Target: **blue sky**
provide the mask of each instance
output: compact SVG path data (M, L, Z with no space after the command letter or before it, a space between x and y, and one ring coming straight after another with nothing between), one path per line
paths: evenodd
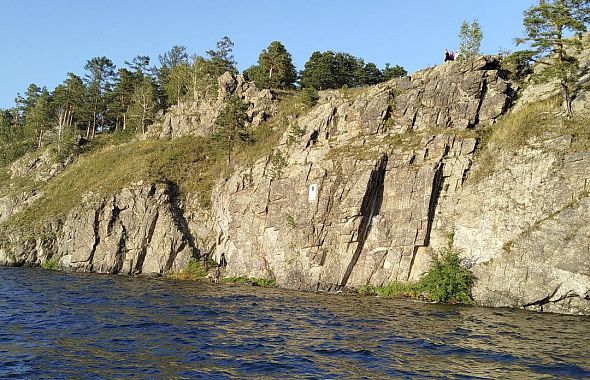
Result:
M30 82L51 90L65 79L68 71L83 76L85 62L92 57L107 56L119 67L137 55L149 55L155 64L159 54L166 52L174 45L185 45L190 54L204 55L206 50L214 48L216 42L226 35L235 42L234 53L240 71L257 62L258 54L274 40L280 40L292 55L296 68L301 69L313 51L342 51L362 58L367 62L375 62L380 69L387 62L402 65L410 72L440 63L444 57L444 49L457 50L459 27L462 21L477 18L484 32L482 53L495 53L500 49L514 50L513 39L522 34L522 11L534 4L534 0L499 0L495 1L459 0L355 0L242 0L205 1L177 0L160 1L152 0L0 0L0 108L12 107L15 94L24 92Z

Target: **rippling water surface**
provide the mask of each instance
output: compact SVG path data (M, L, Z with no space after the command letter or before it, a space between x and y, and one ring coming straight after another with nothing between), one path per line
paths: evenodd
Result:
M590 318L532 313L510 310L436 305L355 296L313 294L261 288L89 274L72 274L24 268L0 268L0 378L90 378L207 378L368 378L372 379L430 377L435 378L590 378Z

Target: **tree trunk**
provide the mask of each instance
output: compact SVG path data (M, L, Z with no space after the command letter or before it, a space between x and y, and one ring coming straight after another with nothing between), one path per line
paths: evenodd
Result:
M42 145L42 141L43 131L41 128L39 132L38 144L37 149L40 149Z
M572 102L571 100L569 88L567 84L563 81L561 81L562 93L563 99L563 103L565 115L568 119L573 115L572 106Z

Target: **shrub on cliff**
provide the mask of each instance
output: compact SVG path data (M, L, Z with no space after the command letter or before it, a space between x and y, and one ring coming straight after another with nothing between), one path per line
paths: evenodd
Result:
M207 270L199 260L192 258L194 259L190 259L187 265L181 272L175 273L171 273L169 277L178 280L197 280L205 278L207 275Z
M432 268L423 276L420 279L416 285L416 289L430 300L436 302L451 302L472 303L471 290L475 279L472 273L468 269L461 265L461 261L458 251L451 248L447 248L434 258Z

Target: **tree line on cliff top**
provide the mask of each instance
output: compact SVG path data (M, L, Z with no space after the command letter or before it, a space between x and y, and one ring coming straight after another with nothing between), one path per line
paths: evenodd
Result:
M114 133L127 134L144 133L147 126L154 121L157 113L184 101L196 101L217 95L217 78L227 71L237 74L236 62L232 54L234 43L225 37L203 56L189 55L185 46L175 46L169 51L159 56L159 65L152 65L149 56L137 56L118 69L108 57L96 57L87 61L83 77L69 72L66 79L51 92L46 88L31 84L23 95L17 94L14 107L0 110L0 166L10 162L27 152L52 143L61 155L68 155L77 135L91 140L97 133ZM524 12L523 22L525 29L524 37L517 39L517 43L529 43L530 49L514 53L508 59L527 66L532 62L539 62L547 68L538 75L539 80L558 79L562 90L564 109L567 116L571 116L571 102L580 73L579 64L572 53L581 47L581 35L590 19L590 0L542 0ZM257 63L242 72L246 79L255 82L258 87L278 90L299 89L310 91L371 85L408 74L402 66L386 64L381 70L373 63L343 52L313 52L301 71L297 72L290 54L281 42L275 41L260 53ZM465 57L479 53L479 46L483 35L475 19L471 24L464 22L460 32L461 46L460 55ZM242 112L244 107L235 107Z

